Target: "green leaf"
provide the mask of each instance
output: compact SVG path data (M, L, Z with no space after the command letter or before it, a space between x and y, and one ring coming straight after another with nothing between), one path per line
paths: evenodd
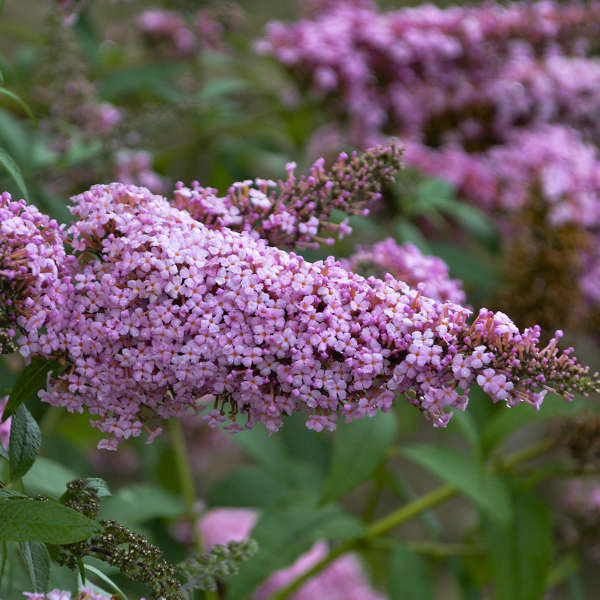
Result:
M264 508L274 505L286 494L287 486L276 476L256 467L241 467L229 473L212 487L207 495L208 504L215 507L222 506L253 507Z
M393 413L378 413L375 417L361 419L339 425L335 435L331 467L322 492L322 503L340 498L370 476L376 468L383 460L389 447L395 439L397 426L395 417Z
M0 499L5 498L29 498L26 495L10 488L3 487L1 488L0 489Z
M570 402L566 402L559 396L548 393L540 410L536 411L533 407L525 403L518 405L507 410L503 410L495 414L484 427L482 440L484 455L488 454L511 435L522 428L527 424L542 421L556 417L577 413L581 411L585 400L577 398Z
M550 570L553 553L553 541L551 520L548 507L530 491L514 492L514 508L515 518L513 523L507 526L485 518L483 532L490 560L496 600L538 600L544 596L548 574Z
M18 546L18 552L21 559L31 581L31 591L44 593L48 590L50 571L50 557L45 544L38 542L20 542Z
M127 600L127 597L124 593L114 581L100 570L91 565L84 563L84 569L97 577L105 583L121 596L123 600Z
M18 408L12 420L11 426L9 448L8 450L11 481L19 479L31 468L39 452L41 445L41 433L37 423L27 408L22 404Z
M457 432L468 441L474 451L479 454L481 453L481 441L477 425L473 417L470 412L456 411L455 412L449 424L448 430Z
M240 432L234 436L234 441L239 445L251 456L259 462L267 466L277 468L287 460L287 453L280 436L269 436L263 427L256 427L251 430L247 430Z
M347 539L360 534L363 530L361 523L333 505L321 508L314 508L304 505L296 505L280 510L265 511L252 532L252 538L257 541L259 549L257 554L240 568L240 573L229 581L227 600L245 600L251 597L254 589L270 574L274 571L292 564L299 556L307 551L316 541L330 538Z
M35 123L36 119L33 113L27 103L22 100L18 95L11 91L3 87L0 87L0 95L3 95L11 99L19 105L33 122Z
M5 169L16 184L24 198L27 199L28 194L26 186L20 169L13 159L4 149L0 148L0 165Z
M390 573L389 590L390 600L433 600L432 578L426 563L421 557L413 553L403 543L398 543L392 552L390 568Z
M185 507L178 497L156 486L149 484L140 483L121 488L103 502L102 518L107 519L114 519L127 526L134 527L149 520L156 518L167 518L171 519L179 517L185 512Z
M242 79L230 78L222 78L220 79L214 79L204 86L198 95L198 100L215 100L222 96L225 96L246 90L248 83Z
M69 469L54 461L44 457L40 457L35 462L23 479L23 483L27 491L32 495L39 494L45 494L58 499L65 491L67 482L77 478L77 474Z
M430 471L443 480L453 485L465 495L477 504L479 508L492 518L503 523L509 523L512 517L512 510L509 496L504 483L501 478L488 471L479 459L473 456L467 456L454 449L446 447L439 447L423 444L417 444L403 449L401 454Z
M38 391L46 387L47 374L51 372L58 374L62 372L62 367L58 362L38 357L34 357L31 362L21 373L10 394L9 399L2 415L2 422L14 414L19 406L23 403L28 401L31 397L36 396Z
M38 501L27 499L0 498L0 540L11 541L35 541L53 544L67 544L81 541L99 532L98 524L72 509L52 501Z

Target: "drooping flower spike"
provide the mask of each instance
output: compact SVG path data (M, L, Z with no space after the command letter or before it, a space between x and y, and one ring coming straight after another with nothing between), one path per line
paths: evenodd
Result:
M359 154L355 152L350 156L342 152L331 168L325 168L325 160L321 157L314 163L306 175L295 176L296 163L289 163L287 167L287 180L276 181L262 179L250 180L234 183L224 197L218 197L218 191L212 188L203 188L195 181L190 189L179 182L174 193L174 205L187 211L197 220L212 228L227 227L232 230L250 232L266 240L272 245L284 248L305 247L318 247L321 242L331 246L335 240L334 236L341 238L352 231L346 220L338 224L330 221L332 212L336 209L350 215L367 215L371 205L381 198L383 184L392 182L401 166L402 148L396 144L376 147Z
M538 347L539 327L520 332L505 314L482 310L471 326L467 321L470 311L455 304L435 301L391 277L366 279L343 268L332 258L312 264L246 233L208 227L143 188L114 184L97 186L75 198L75 221L68 230L66 240L75 253L58 266L58 288L65 290L57 317L54 306L39 309L45 320L19 320L21 353L62 359L67 370L39 394L47 402L76 411L86 409L98 418L93 424L109 436L101 446L115 449L120 441L150 428L158 420L204 409L209 401L213 408L205 418L214 426L228 420L231 431L263 422L271 432L281 427L283 415L299 410L307 415L307 425L316 430L333 429L339 414L349 420L389 409L396 395L405 393L436 426L445 426L453 410L466 408L469 388L477 381L493 399L513 405L524 400L538 407L545 393L552 390L570 399L572 393L598 389L598 376L592 376L567 352L558 351L556 336L545 348ZM40 231L22 229L31 210L3 195L3 209L17 214L5 230L0 256L7 256L4 240L13 246L21 231L38 240ZM28 253L28 237L19 241ZM8 284L2 268L2 285Z

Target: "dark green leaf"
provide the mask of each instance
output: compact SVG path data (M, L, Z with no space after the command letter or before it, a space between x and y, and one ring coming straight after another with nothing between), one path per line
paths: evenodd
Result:
M83 540L93 535L99 531L98 524L77 512L53 501L38 501L27 499L0 498L0 540L13 541L37 541L52 544L67 544Z
M390 575L389 588L390 600L433 600L432 578L427 565L421 557L413 553L402 543L398 543L392 553L390 568Z
M539 600L544 594L553 554L553 539L551 522L548 507L530 491L514 493L514 522L508 526L489 519L484 519L484 536L491 563L495 600Z
M443 480L453 485L473 501L492 518L504 523L508 523L512 516L510 498L501 478L486 470L479 458L475 456L467 456L452 448L418 444L403 449L402 454L430 471Z
M21 404L27 401L40 390L45 388L48 373L52 371L55 375L62 372L62 366L56 361L44 359L39 357L34 357L29 365L23 370L10 394L9 399L2 416L2 421L13 415Z
M18 546L19 555L29 576L31 583L31 591L45 593L48 589L50 570L50 557L45 544L38 542L20 542Z
M210 506L229 506L265 508L274 505L286 494L287 486L276 476L256 467L241 467L231 472L224 478L219 480L209 491L207 499Z
M11 99L19 105L33 122L35 123L36 119L33 113L30 108L18 95L11 91L3 87L0 87L0 95L3 95Z
M27 188L21 172L21 170L14 160L4 149L0 148L0 166L5 169L16 184L24 198L27 199L28 195Z
M16 480L22 477L32 466L39 452L41 445L41 433L37 423L25 405L21 404L18 408L12 420L11 426L9 448L9 461L11 480Z
M287 460L287 453L280 436L269 436L263 427L256 427L250 430L246 430L239 433L234 436L234 441L239 445L251 456L258 461L268 466L277 468Z
M273 571L290 565L302 554L306 552L316 541L330 538L345 539L350 538L362 533L363 529L359 521L334 506L329 506L318 509L304 506L292 506L282 510L269 510L264 513L252 532L252 538L258 542L259 552L241 567L239 574L229 581L227 600L245 600L252 596L252 591Z
M17 491L9 488L2 487L1 489L0 487L0 499L5 498L28 498L28 496Z
M331 467L322 492L322 501L326 502L340 498L364 480L368 478L385 457L387 450L394 440L396 433L396 420L393 413L380 413L372 418L364 418L348 423L339 424L335 435Z

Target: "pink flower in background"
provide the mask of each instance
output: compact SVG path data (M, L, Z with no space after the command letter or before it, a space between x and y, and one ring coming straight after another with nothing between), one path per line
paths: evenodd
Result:
M189 56L195 51L196 43L194 34L180 14L176 12L154 8L145 11L137 18L137 25L142 33L152 45L158 47L164 55L170 58L180 58Z
M337 559L328 567L307 582L291 596L291 600L313 600L317 598L327 598L327 600L384 600L385 596L378 593L369 586L359 559L354 555L346 555ZM229 541L241 541L251 536L251 532L259 517L258 511L252 509L234 508L221 508L208 511L201 519L199 526L205 548L209 550L216 544L226 545ZM327 543L320 540L307 552L301 556L289 567L275 572L267 580L253 595L253 600L264 600L302 574L328 555L329 551Z
M152 163L153 159L151 154L147 151L139 150L134 151L128 150L122 150L117 153L116 159L115 178L123 183L143 186L155 193L160 193L166 190L166 180L153 170Z
M0 424L0 443L7 451L10 437L10 430L12 418L10 417ZM2 415L10 396L6 396L0 399L0 419Z
M236 541L241 541L247 539L259 518L259 512L256 510L241 508L220 508L207 511L203 516L199 524L199 528L204 548L209 551L216 545L225 545L229 542Z

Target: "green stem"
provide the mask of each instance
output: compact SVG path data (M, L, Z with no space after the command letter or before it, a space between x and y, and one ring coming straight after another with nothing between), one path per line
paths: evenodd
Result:
M186 509L186 516L190 526L195 550L198 554L203 552L203 544L198 525L196 506L196 494L193 475L188 454L182 425L178 419L173 418L168 421L168 430L172 448L175 456L175 466L178 472L182 496ZM218 600L218 592L208 590L204 592L206 600Z
M363 534L345 542L309 570L272 595L268 600L283 600L287 598L313 576L320 572L340 556L363 545L368 544L374 539L394 529L403 523L454 496L458 492L457 488L450 484L446 484L418 498L386 516L374 522ZM502 470L510 470L515 466L520 463L543 454L553 447L556 442L556 439L546 439L531 445L509 455L499 462L498 467Z
M554 438L547 438L508 455L501 461L500 466L502 470L509 470L520 463L544 454L552 448L558 441Z

